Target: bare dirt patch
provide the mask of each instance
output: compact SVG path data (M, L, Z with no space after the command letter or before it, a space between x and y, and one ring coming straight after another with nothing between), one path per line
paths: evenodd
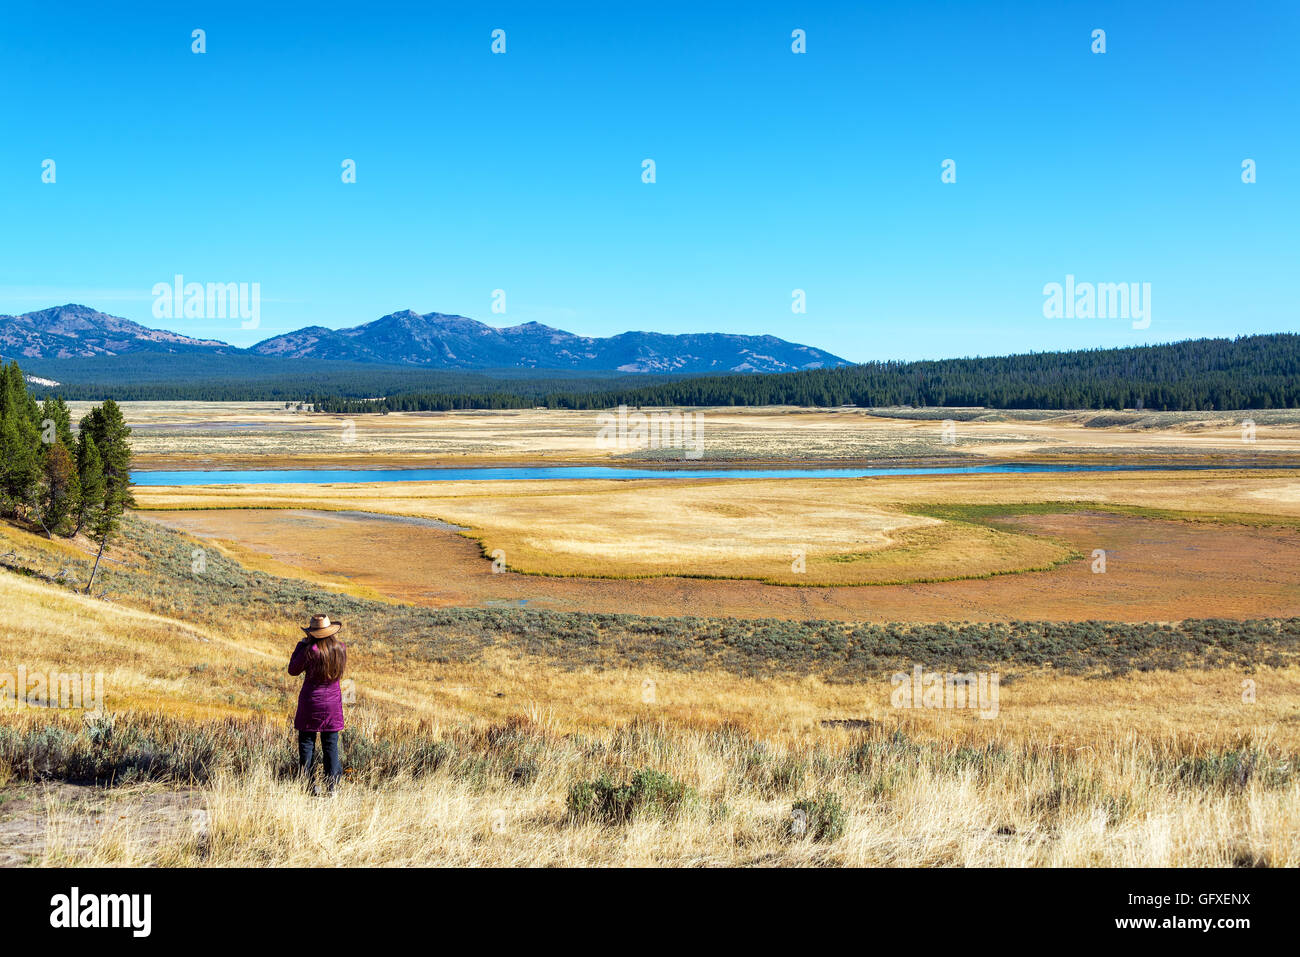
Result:
M87 855L99 844L111 842L149 850L193 833L202 826L202 800L197 790L152 788L120 789L63 783L0 787L0 867L12 867L44 862L57 863L61 857L79 858Z
M436 607L513 604L530 607L616 613L919 622L974 620L1058 620L1171 621L1199 617L1255 618L1300 616L1300 529L1175 521L1091 511L1009 517L1007 523L1026 533L1066 543L1084 556L1047 571L927 584L823 587L790 587L750 581L665 578L619 580L496 573L477 545L449 529L310 510L146 511L146 517L200 536L237 543L243 558L265 556L281 574L296 569L333 580L340 588L358 587L403 602ZM1094 573L1093 551L1106 552L1106 572Z

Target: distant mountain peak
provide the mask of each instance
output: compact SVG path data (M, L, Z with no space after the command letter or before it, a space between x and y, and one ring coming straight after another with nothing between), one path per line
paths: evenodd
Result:
M301 329L253 345L254 353L305 358L324 358L442 368L521 368L693 373L745 371L775 372L849 365L846 360L810 346L787 342L771 335L754 336L708 333L677 335L647 332L628 332L606 338L584 337L534 321L498 328L468 317L432 312L423 315L407 308L368 323L323 334Z
M604 338L581 336L534 321L500 328L460 315L402 309L363 324L339 330L313 324L263 341L245 351L216 340L197 339L112 316L81 304L71 303L17 316L0 316L0 353L18 358L56 359L144 352L241 354L398 365L429 368L492 369L511 368L662 373L776 372L849 365L845 360L813 347L787 342L776 337L710 333L676 335L637 331Z
M235 352L235 348L221 341L196 339L165 330L153 329L123 318L110 315L81 304L69 303L15 316L0 316L0 352L20 358L72 358L146 351L173 353L195 351Z
M69 303L61 306L55 306L25 314L22 318L29 320L32 326L42 329L54 328L70 321L92 321L102 317L109 319L116 319L90 307L81 304Z

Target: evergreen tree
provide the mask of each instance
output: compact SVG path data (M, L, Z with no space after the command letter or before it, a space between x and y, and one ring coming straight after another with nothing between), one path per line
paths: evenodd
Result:
M85 515L88 533L99 546L85 592L89 594L103 553L120 528L120 522L126 508L135 504L130 491L130 469L131 452L129 441L130 430L116 402L108 399L82 419L81 428L88 447L98 454L102 479L102 493L97 495ZM88 497L86 478L82 475L82 499Z
M35 504L39 467L39 409L27 388L25 379L17 363L13 362L4 367L0 383L0 493L3 497L6 512L18 515Z
M1132 409L1197 411L1300 407L1300 334L1281 333L1232 339L1205 339L1150 346L910 362L882 361L837 368L776 373L677 377L656 382L650 377L623 377L616 381L574 380L558 387L554 378L508 379L446 374L437 388L388 388L383 399L360 398L356 393L312 396L316 410L331 413L545 407L575 409L607 409L618 405L694 407L764 405L889 407L977 406L1012 409ZM406 375L408 383L431 374L414 370Z
M121 486L121 493L127 494L128 504L134 504L129 498L129 472L131 453L129 442L130 428L126 425L124 417L117 403L111 399L106 399L101 406L96 407L82 420L81 429L88 429L94 439L102 461L106 481Z
M78 445L77 468L80 493L77 503L74 534L93 526L103 505L105 493L105 482L102 460L95 443L93 436L87 428L82 430Z
M43 458L42 477L38 499L37 517L49 537L61 532L79 506L80 500L80 484L76 462L66 446L60 441L56 441L46 452Z
M48 445L53 443L49 433L53 433L53 440L63 444L69 453L75 454L76 442L71 426L71 413L63 399L57 396L52 396L45 399L40 409L42 442Z
M16 361L0 367L0 510L7 514L39 523L48 535L74 535L85 528L99 544L96 566L118 529L125 508L134 504L130 491L130 430L118 405L109 399L82 418L80 435L74 438L69 409L61 397L51 396L38 406Z

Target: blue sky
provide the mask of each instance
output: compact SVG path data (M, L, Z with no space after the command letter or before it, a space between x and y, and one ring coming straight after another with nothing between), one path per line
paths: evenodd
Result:
M0 38L0 210L0 313L17 313L74 300L142 322L243 345L308 324L351 326L402 308L459 313L501 326L534 320L592 336L634 329L778 334L858 360L1010 353L1300 329L1295 288L1300 267L1300 3L662 3L643 4L247 4L11 5ZM193 282L260 282L261 327L244 331L234 319L155 321L150 289L180 273ZM1044 319L1042 286L1069 275L1091 282L1150 282L1152 325L1137 331L1124 319ZM490 53L492 29L506 30L506 54ZM506 315L490 313L492 290L506 290ZM207 53L191 53L192 29L206 30ZM941 162L956 160L957 183L940 183ZM357 161L357 183L341 183L342 160ZM793 29L806 30L807 54L791 53ZM807 314L791 313L793 289L806 290ZM1258 182L1241 183L1243 159L1256 160ZM641 182L644 158L656 160L657 183ZM1093 29L1106 30L1106 53L1091 53ZM40 182L45 158L56 160L56 183Z

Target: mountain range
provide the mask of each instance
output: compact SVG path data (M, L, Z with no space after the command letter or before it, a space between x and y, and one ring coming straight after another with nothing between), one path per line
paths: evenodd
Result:
M313 359L439 369L515 369L610 371L629 373L686 374L736 372L782 372L846 366L850 362L825 351L773 337L704 333L674 335L631 331L606 338L581 336L534 322L499 329L466 317L404 310L355 327L339 329L311 326L270 338L244 349L216 340L195 338L152 328L81 305L69 304L14 316L0 316L0 355L6 358L52 360L149 353L277 357L283 359Z

